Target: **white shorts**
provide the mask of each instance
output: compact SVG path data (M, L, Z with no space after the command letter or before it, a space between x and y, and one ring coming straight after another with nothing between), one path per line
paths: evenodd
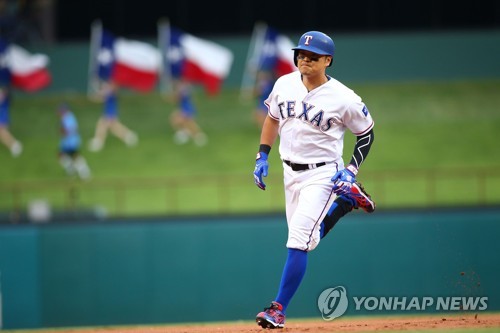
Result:
M288 238L286 246L290 248L308 251L314 250L320 241L321 224L324 218L336 197L335 193L332 190L333 184L330 180L337 171L337 163L331 163L317 168L304 171L294 171L287 165L283 162L284 174L284 182L286 205L286 212L288 227Z

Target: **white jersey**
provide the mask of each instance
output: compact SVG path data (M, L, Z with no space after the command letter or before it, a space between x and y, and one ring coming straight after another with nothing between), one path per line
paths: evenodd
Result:
M313 90L308 92L302 81L300 72L296 71L281 77L277 80L271 93L265 102L268 107L269 116L279 121L279 133L280 137L279 152L282 160L287 160L294 163L305 164L319 163L323 162L330 163L335 162L342 166L343 140L346 128L357 136L367 133L373 128L374 122L366 106L355 92L336 80L330 77L328 82Z

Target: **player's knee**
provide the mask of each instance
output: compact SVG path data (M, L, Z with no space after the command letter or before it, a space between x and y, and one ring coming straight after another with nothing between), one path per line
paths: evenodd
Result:
M315 249L319 243L320 239L319 231L309 235L303 234L299 235L295 234L295 235L289 233L289 236L286 244L287 248L291 248L306 251L311 251Z

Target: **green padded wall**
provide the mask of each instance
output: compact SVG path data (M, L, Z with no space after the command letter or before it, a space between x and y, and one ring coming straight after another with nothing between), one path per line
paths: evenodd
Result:
M257 216L202 219L174 219L154 221L129 220L94 223L33 225L18 227L0 227L0 269L2 273L4 328L139 324L202 321L249 320L275 297L286 254L286 223L281 216ZM482 210L392 213L380 212L370 215L356 211L343 219L310 256L307 274L288 311L290 317L320 317L316 302L323 289L343 285L352 296L489 296L488 310L500 310L500 291L497 287L500 270L497 257L500 252L500 209ZM347 310L350 315L366 314L351 307Z

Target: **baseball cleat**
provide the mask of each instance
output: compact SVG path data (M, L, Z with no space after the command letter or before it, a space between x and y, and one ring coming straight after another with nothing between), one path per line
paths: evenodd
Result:
M282 310L283 310L282 305L278 303L273 301L269 307L264 309L264 311L257 314L256 319L257 324L263 328L273 329L278 328L283 328L285 323L285 316Z
M352 186L350 195L356 202L356 209L361 208L367 212L367 213L371 213L375 210L376 206L375 202L371 199L371 197L364 189L364 188L361 183L357 182L355 182Z

